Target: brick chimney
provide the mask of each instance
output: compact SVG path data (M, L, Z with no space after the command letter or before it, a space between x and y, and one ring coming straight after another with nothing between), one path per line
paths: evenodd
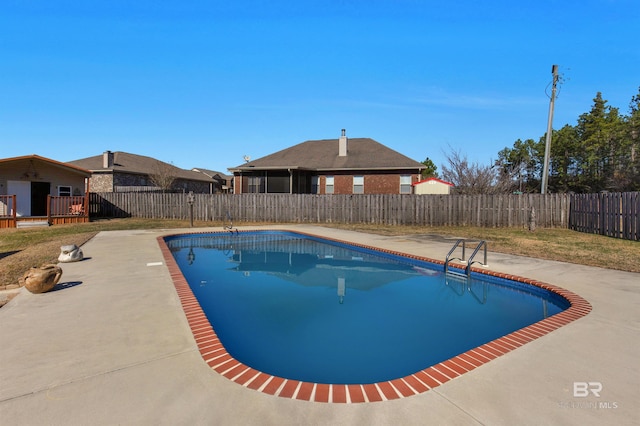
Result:
M103 154L103 168L107 169L113 167L114 163L114 153L110 151L105 151Z
M347 156L347 144L348 140L346 136L346 131L347 130L343 129L341 131L341 135L339 139L339 156Z

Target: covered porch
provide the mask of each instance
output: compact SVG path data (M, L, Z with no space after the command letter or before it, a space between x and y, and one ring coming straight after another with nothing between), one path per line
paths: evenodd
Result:
M60 224L80 223L89 222L88 193L82 196L54 196L48 195L46 205L46 215L40 216L26 216L18 215L17 195L10 195L0 195L0 228L16 228L38 226L48 226Z
M35 155L28 156L0 159L0 228L12 228L34 226L49 226L59 224L89 222L89 201L88 199L90 171L65 163L60 162Z
M282 168L264 168L248 170L240 169L233 170L235 182L233 186L235 194L248 193L278 193L301 194L314 194L318 193L318 176L316 172L307 169L296 167Z

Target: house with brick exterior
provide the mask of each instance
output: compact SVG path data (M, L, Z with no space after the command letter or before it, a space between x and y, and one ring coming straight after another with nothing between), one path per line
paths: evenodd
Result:
M339 139L309 140L269 155L229 169L234 177L234 193L288 193L311 194L412 194L412 183L419 181L424 165L370 138L347 138L344 128Z
M191 171L199 172L204 174L212 179L214 183L214 193L232 193L232 188L233 176L216 171L208 169L202 168L192 168Z
M172 165L150 157L117 151L105 151L104 154L68 162L71 164L91 171L90 185L93 192L123 192L146 191L160 191L206 193L214 193L215 182L210 176L196 171L181 169Z

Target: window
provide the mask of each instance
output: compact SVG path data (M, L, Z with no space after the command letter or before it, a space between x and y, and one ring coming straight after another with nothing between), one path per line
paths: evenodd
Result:
M320 186L319 185L319 177L317 176L312 176L311 179L311 193L314 194L318 194Z
M251 193L264 193L264 178L260 176L248 176L248 192Z
M364 176L354 176L353 179L353 193L356 194L363 194L364 192Z
M412 193L411 189L411 175L401 175L400 178L400 194L410 194Z
M267 175L266 180L266 193L289 193L291 190L290 185L291 181L291 177L288 173L284 174L280 174L276 172Z
M328 194L333 194L334 192L334 176L328 176L326 177L325 188L325 193Z
M58 189L58 196L71 196L72 190L71 191L71 186L59 186Z

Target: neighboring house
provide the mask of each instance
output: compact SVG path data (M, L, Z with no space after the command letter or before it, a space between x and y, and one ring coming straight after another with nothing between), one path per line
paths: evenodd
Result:
M313 140L307 141L275 153L230 169L234 176L234 193L289 193L322 194L411 194L412 184L419 180L421 170L425 168L423 164L409 158L370 138L347 138L343 129L340 139Z
M15 227L29 222L47 224L81 222L88 221L87 206L87 199L90 171L74 165L34 155L0 159L0 227Z
M193 168L192 171L199 172L204 174L212 179L214 183L214 188L213 193L227 193L232 192L232 188L233 176L227 175L220 172L215 171L202 168Z
M450 189L454 186L452 183L433 177L414 183L413 185L415 194L450 194Z
M158 191L206 193L214 193L214 182L211 177L195 171L181 169L172 165L153 158L119 151L115 152L106 151L101 155L71 161L70 164L85 168L91 171L90 185L93 192L111 192Z

